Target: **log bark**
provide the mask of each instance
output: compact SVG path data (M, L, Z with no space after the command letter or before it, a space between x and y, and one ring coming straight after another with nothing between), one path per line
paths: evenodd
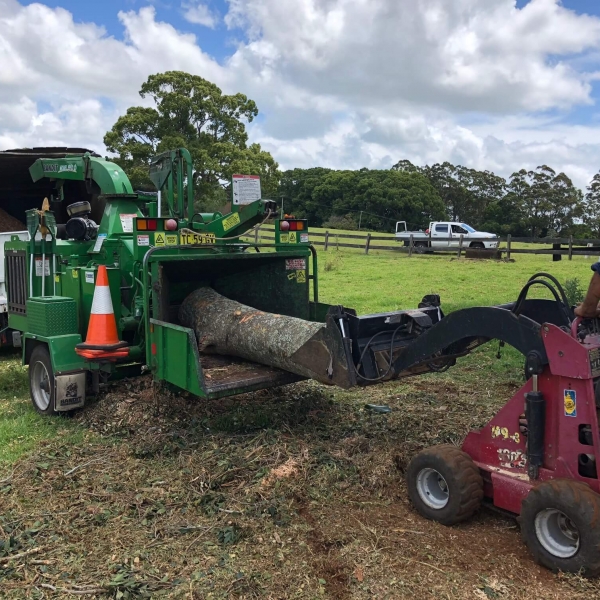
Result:
M353 382L353 374L349 372L341 338L338 331L323 324L278 314L264 312L224 297L212 289L205 287L192 292L183 302L179 311L179 320L182 325L191 328L196 334L200 352L240 357L257 363L275 367L328 384L333 384L348 388Z

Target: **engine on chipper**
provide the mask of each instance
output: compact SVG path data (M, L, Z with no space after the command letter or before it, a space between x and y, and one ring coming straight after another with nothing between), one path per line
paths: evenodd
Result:
M340 387L366 386L400 377L443 371L475 348L495 338L513 346L526 356L527 383L482 430L469 434L462 447L444 446L423 451L411 462L407 474L410 497L420 514L450 526L469 517L485 502L520 517L523 534L537 561L551 568L600 575L600 522L600 491L597 468L599 437L596 391L600 373L600 335L597 323L576 321L557 280L544 273L533 277L515 303L492 307L476 307L443 315L439 296L425 296L417 309L361 316L349 308L319 302L317 253L310 244L307 220L291 218L275 219L275 241L269 245L242 241L242 236L252 227L276 216L276 206L271 200L234 201L226 214L197 212L194 208L192 160L186 149L163 153L152 160L150 172L157 194L135 194L124 172L114 163L89 155L37 160L30 168L32 179L83 181L100 189L104 212L98 221L85 199L69 198L66 223L59 224L48 205L27 211L28 241L14 235L5 245L9 327L18 333L29 375L31 398L36 411L47 415L84 406L86 395L97 393L101 382L148 372L157 380L201 398L221 398L309 378ZM528 300L528 289L541 284L552 290L555 300Z

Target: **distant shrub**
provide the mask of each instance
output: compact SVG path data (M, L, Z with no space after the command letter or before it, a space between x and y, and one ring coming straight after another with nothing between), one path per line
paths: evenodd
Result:
M564 283L563 287L568 300L570 305L572 306L579 303L583 301L585 294L585 292L581 285L580 281L577 277L572 279L567 279Z
M358 229L357 223L352 215L348 214L343 216L337 215L331 215L328 220L323 223L322 227L327 228L333 229L354 230Z

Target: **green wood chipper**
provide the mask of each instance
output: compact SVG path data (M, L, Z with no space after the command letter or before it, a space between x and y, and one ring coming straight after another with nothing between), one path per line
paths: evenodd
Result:
M310 244L307 220L291 218L275 219L275 242L270 244L253 243L240 239L250 228L276 216L277 208L272 201L260 199L244 203L234 201L228 214L194 212L193 187L185 184L193 178L191 157L186 149L163 153L152 160L149 174L158 191L136 193L120 166L90 154L38 159L29 167L33 182L47 178L54 184L54 195L40 208L25 211L29 239L14 235L4 246L9 328L16 332L12 339L22 347L22 362L29 366L31 398L37 411L45 414L81 408L87 394L98 392L100 382L150 371L155 378L203 398L218 398L310 378L346 388L397 376L389 362L394 350L442 318L437 297L427 297L419 310L359 317L352 311L318 302L317 253ZM119 353L105 345L84 353L99 269L105 268L119 343ZM93 220L90 202L64 193L64 182L84 182L87 191L104 206L99 224ZM443 368L451 358L436 359L408 370L404 374Z

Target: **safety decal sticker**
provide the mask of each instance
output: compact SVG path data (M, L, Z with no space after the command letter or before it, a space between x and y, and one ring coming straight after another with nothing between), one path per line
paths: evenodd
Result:
M36 257L35 262L35 268L36 276L42 277L42 275L50 277L50 262L48 258L44 259L44 268L42 272L42 259L37 259Z
M303 243L308 243L309 241L309 237L308 233L301 233L300 236L300 242Z
M165 238L165 234L161 233L157 233L155 234L154 235L154 245L157 246L165 246L166 241Z
M290 232L289 235L289 243L297 243L297 233L295 232Z
M85 274L85 279L86 283L94 284L94 272L92 271L87 271Z
M285 263L286 267L286 270L302 270L306 269L306 262L304 258L297 258L295 259L286 259Z
M306 283L306 271L304 270L299 270L297 271L296 272L296 281L299 283Z
M120 217L121 224L123 233L133 233L133 219L138 216L135 214L121 214Z
M239 224L240 224L240 217L238 213L233 213L233 214L226 218L222 220L224 231L226 232L234 227Z
M165 241L167 246L173 246L178 244L178 238L177 234L169 234L165 235Z
M289 234L285 233L281 233L280 236L280 243L289 243Z
M101 249L107 237L107 234L99 234L97 238L94 246L92 252L99 252Z
M138 246L149 246L149 235L138 235L137 238L137 242Z
M572 417L577 417L576 390L564 390L564 412L565 416Z

